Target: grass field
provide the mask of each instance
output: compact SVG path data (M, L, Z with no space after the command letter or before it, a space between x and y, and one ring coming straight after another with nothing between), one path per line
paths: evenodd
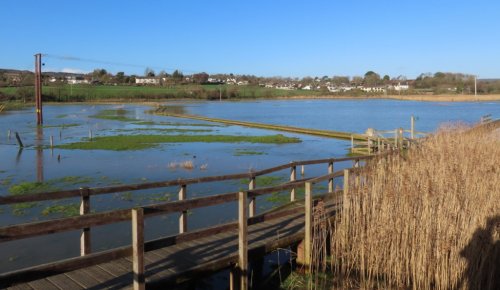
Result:
M182 98L205 99L219 99L221 95L223 99L250 98L268 98L302 96L319 96L325 94L318 91L284 90L254 86L218 85L202 85L191 84L187 85L179 85L168 87L140 86L127 86L119 85L115 86L107 85L77 85L43 86L43 94L45 98L54 101L85 101L115 99L142 99ZM19 97L33 95L33 87L15 88L17 87L2 87L0 92L8 96L12 96Z

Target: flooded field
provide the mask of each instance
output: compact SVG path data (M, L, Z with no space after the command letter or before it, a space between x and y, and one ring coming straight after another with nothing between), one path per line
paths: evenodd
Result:
M249 172L282 164L291 161L346 156L351 142L326 138L152 115L147 112L151 106L128 105L48 105L44 107L44 127L37 128L33 108L0 114L0 195L28 194L35 192L78 188L84 186L93 187ZM416 130L429 132L436 130L439 124L446 122L476 122L484 115L500 116L500 103L436 103L381 100L278 100L243 102L189 102L171 104L186 113L212 117L301 127L362 133L369 127L386 130L409 126L411 114L417 116ZM79 231L71 232L4 243L0 245L0 272L79 255ZM70 216L78 214L78 199L0 206L0 226ZM97 196L91 199L91 209L95 212L168 201L177 199L178 188L173 187L168 189L130 192ZM93 250L98 251L130 243L130 223L92 228ZM189 230L236 219L236 208L233 203L221 206L201 209L188 213ZM232 191L247 188L248 180L234 180L223 182L188 186L188 198ZM147 220L146 239L177 233L177 214ZM259 212L286 201L286 193L262 197L257 203ZM287 170L257 180L257 186L268 186L286 181L290 177ZM326 173L326 167L312 166L306 168L305 176ZM18 132L25 148L19 151L14 133ZM91 143L102 147L86 147ZM55 148L49 147L52 139Z

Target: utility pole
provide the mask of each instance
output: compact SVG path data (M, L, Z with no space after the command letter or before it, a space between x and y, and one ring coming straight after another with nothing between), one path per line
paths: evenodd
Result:
M41 68L42 64L41 60L42 56L39 52L38 54L35 54L35 97L36 107L37 125L42 125L43 123L42 99L42 85Z
M477 75L475 75L474 88L475 95L477 98Z

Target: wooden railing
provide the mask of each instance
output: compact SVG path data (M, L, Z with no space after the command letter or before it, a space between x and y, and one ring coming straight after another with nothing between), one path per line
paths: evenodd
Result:
M359 162L374 156L364 156L362 157L336 158L290 162L286 164L254 172L220 176L215 176L138 184L93 188L86 187L74 190L51 192L20 196L8 196L0 197L0 205L76 197L81 197L81 207L79 216L8 226L0 228L0 243L25 238L75 230L82 230L80 245L82 256L0 274L0 288L16 283L40 278L102 263L132 255L134 263L134 283L139 289L144 285L144 263L142 259L144 252L232 230L239 229L240 241L240 265L248 265L242 262L248 258L244 254L246 247L246 226L296 213L297 207L256 215L256 197L279 191L290 190L290 202L287 206L293 206L298 201L294 189L305 186L306 240L308 235L307 226L311 221L309 216L312 209L312 184L328 180L328 192L333 192L333 178L343 176L343 171L334 172L334 162L353 161L355 166L359 166ZM106 212L90 213L90 200L92 196L119 192L166 187L179 186L179 200L139 207L132 209L120 209ZM237 201L239 205L239 221L188 232L187 221L187 210L211 206ZM92 227L120 222L132 220L133 237L132 246L126 246L91 254L90 231ZM187 199L187 185L193 184L238 179L249 178L249 190L245 191L220 194L210 196ZM145 242L143 234L144 219L154 216L175 213L179 213L179 234ZM290 181L276 186L256 188L256 177L285 169L290 169ZM328 164L328 174L316 178L296 179L297 166L305 166L315 164ZM240 276L244 281L247 268L240 268Z

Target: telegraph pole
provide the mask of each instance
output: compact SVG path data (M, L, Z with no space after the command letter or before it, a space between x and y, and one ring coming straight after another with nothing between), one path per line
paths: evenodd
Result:
M37 125L42 125L43 123L42 99L42 85L41 68L42 64L41 60L42 56L39 52L38 54L35 54L35 99L36 107Z
M474 89L475 95L477 98L477 75L473 76L475 77L474 82Z

